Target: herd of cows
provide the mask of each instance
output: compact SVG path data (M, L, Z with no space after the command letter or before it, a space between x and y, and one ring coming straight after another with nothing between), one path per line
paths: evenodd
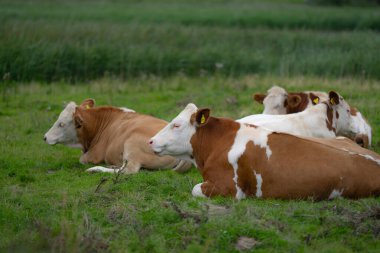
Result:
M263 114L252 115L236 120L211 116L209 108L198 108L193 104L188 104L182 112L169 123L163 120L147 115L137 113L131 109L108 106L95 106L94 99L86 99L80 105L70 102L61 113L58 119L43 138L50 145L61 144L82 149L81 163L99 164L104 163L117 167L111 168L96 166L88 169L89 172L136 173L142 168L151 169L171 168L179 172L188 171L194 163L205 181L194 186L192 192L193 196L207 197L218 196L231 196L240 199L250 196L261 198L302 199L330 199L338 197L357 198L380 195L380 155L366 148L371 145L372 133L371 128L360 112L349 104L336 92L309 92L289 93L281 87L274 86L265 94L255 94L253 99L265 106Z

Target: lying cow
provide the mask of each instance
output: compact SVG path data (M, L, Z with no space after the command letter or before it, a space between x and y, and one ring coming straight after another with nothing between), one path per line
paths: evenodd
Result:
M44 139L48 144L53 145L58 143L73 147L80 147L83 151L80 162L86 164L86 163L99 164L104 162L110 165L123 166L116 170L99 166L88 169L89 172L110 172L137 173L141 167L149 169L173 168L177 171L184 171L190 168L191 164L169 156L161 157L154 154L147 143L150 138L160 130L166 126L167 122L150 116L137 113L130 109L107 106L98 107L94 107L94 100L88 98L78 107L73 101L68 104L52 127L45 135Z
M260 103L264 104L264 109L263 114L271 114L275 115L282 114L289 114L301 112L314 106L324 101L329 101L329 96L327 93L314 91L291 93L286 92L282 87L275 86L268 90L267 95L258 93L254 94L254 100ZM339 135L346 136L356 141L360 145L364 147L371 146L372 130L369 124L358 110L347 103L346 111L350 113L350 123L351 134L349 135L337 133ZM354 137L352 133L356 133Z
M279 115L259 114L248 116L238 120L238 122L252 124L262 126L270 129L274 131L281 132L308 137L331 138L335 138L337 136L344 136L353 140L362 146L367 147L370 140L370 136L362 134L359 128L357 128L356 119L350 112L350 107L344 99L338 93L331 91L327 100L319 103L314 106L308 108L301 112L292 114ZM295 101L289 100L289 105Z
M283 133L277 133L258 126L238 122L224 118L210 117L210 109L199 109L193 104L189 104L177 117L150 140L150 144L155 153L161 155L170 155L190 160L198 167L205 182L196 185L191 193L195 196L209 197L214 196L233 196L240 199L250 196L266 198L295 199L326 199L341 196L349 198L357 198L380 195L380 155L366 149L361 148L350 140L345 138L333 139L303 138Z

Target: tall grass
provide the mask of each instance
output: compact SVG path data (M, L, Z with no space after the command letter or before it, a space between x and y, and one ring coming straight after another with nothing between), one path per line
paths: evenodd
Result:
M230 75L253 73L270 73L285 76L293 75L344 76L362 76L380 79L380 35L374 32L342 32L336 33L299 30L295 31L281 30L205 27L181 27L173 25L109 24L98 24L90 22L74 23L48 23L41 21L6 23L0 30L2 37L0 41L0 59L2 73L10 73L12 80L29 80L52 81L60 79L75 81L93 79L107 75L125 78L145 74L165 76L180 72L191 75L198 75L204 73L220 73Z
M50 82L57 80L79 81L94 79L105 76L115 76L121 78L128 78L141 75L155 75L164 76L180 73L191 75L200 75L210 73L233 75L256 73L269 73L282 76L305 75L342 77L351 76L380 79L380 35L380 13L379 8L365 8L311 7L297 1L286 3L279 1L264 2L260 1L210 1L134 2L130 3L97 1L71 2L42 1L22 2L1 2L0 9L0 73L8 79L19 81L37 80Z

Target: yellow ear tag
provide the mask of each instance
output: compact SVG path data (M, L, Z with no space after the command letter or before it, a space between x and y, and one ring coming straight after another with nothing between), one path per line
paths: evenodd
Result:
M87 103L86 108L86 109L90 109L90 107Z
M318 104L319 100L318 96L317 98L316 98L312 101L316 104Z
M204 124L206 120L204 114L202 114L201 120L201 124Z
M333 98L332 99L331 97L330 102L333 106L334 104L335 106L335 102Z

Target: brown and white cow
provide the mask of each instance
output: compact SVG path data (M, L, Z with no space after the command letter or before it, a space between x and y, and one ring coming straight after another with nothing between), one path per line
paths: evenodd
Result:
M347 138L331 139L305 138L282 133L277 133L262 127L237 122L230 119L211 117L209 109L199 109L193 104L189 104L176 118L150 140L150 144L155 153L162 155L170 155L193 161L201 172L204 182L196 185L191 193L195 196L209 197L214 196L231 196L240 199L250 196L266 198L295 199L327 199L341 196L349 198L358 198L372 196L378 196L380 192L380 156L374 152L360 147Z
M315 91L293 92L288 93L285 89L274 85L272 88L268 90L267 94L256 93L253 97L254 100L264 105L264 109L263 114L279 115L280 114L291 114L303 111L325 101L329 101L329 93ZM372 130L370 126L364 117L358 110L347 103L346 111L350 114L349 126L346 126L350 129L351 135L336 133L340 136L345 136L355 140L360 146L367 147L371 146ZM352 136L353 132L357 135Z
M168 156L162 157L155 155L147 143L150 138L167 125L166 121L147 115L139 114L132 110L125 108L120 108L109 106L94 107L94 100L86 99L79 107L73 102L68 104L50 130L46 133L44 138L47 143L53 145L58 143L73 147L80 147L84 153L80 158L80 162L85 164L89 163L96 164L105 163L110 165L121 166L121 169L112 169L99 166L88 169L89 172L110 172L137 173L141 167L148 169L154 169L173 168L177 171L185 171L191 167L190 163Z
M309 107L303 111L298 113L279 115L261 114L251 115L238 120L238 122L252 124L268 128L274 131L287 133L307 137L330 138L334 138L337 136L342 136L347 137L355 141L360 145L367 147L369 142L368 136L363 135L356 126L355 118L350 114L350 107L344 99L337 92L331 91L329 94L329 100L318 103L314 106Z

